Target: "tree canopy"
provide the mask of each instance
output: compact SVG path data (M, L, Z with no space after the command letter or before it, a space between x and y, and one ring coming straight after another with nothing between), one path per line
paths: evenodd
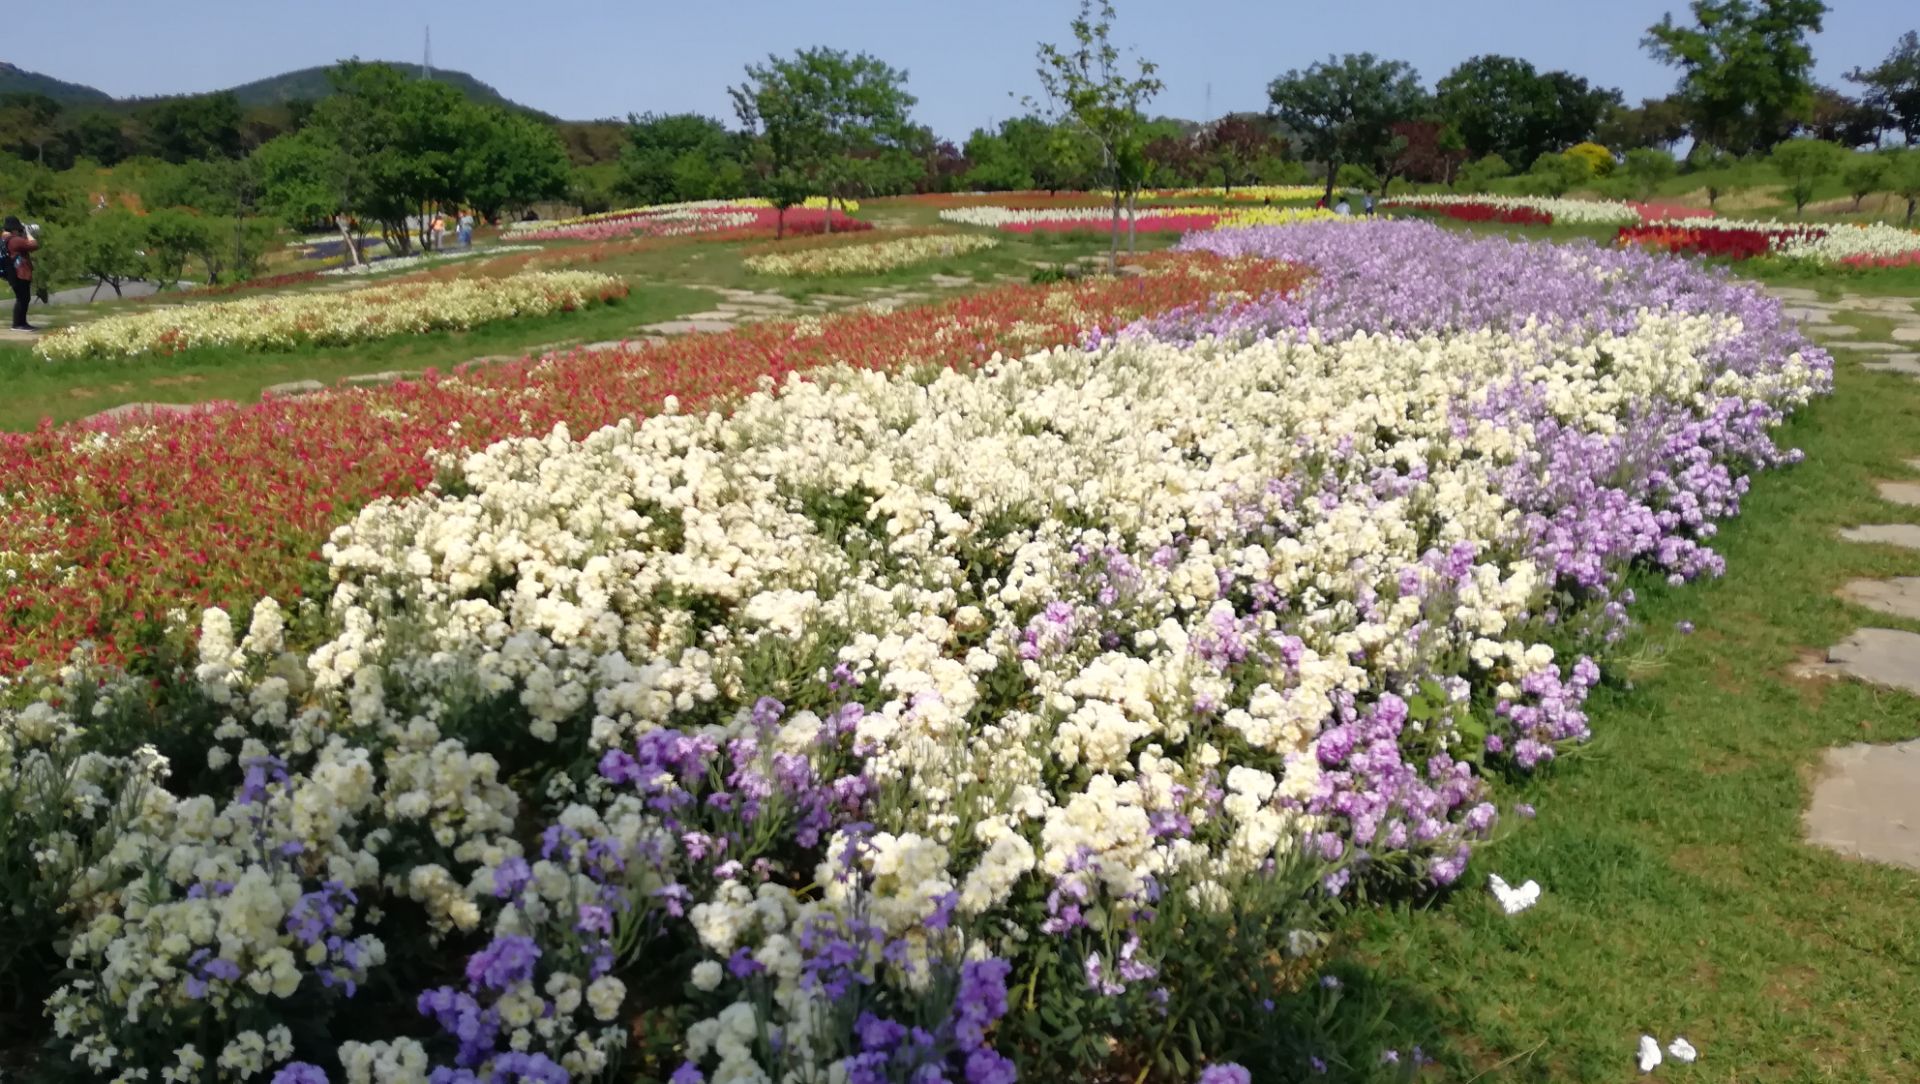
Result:
M729 90L741 123L755 138L755 165L764 194L783 211L815 193L843 198L888 190L899 173L911 127L909 113L916 100L906 89L907 74L870 55L821 47L799 50L789 57L770 56L764 64L748 65L745 82Z
M1649 29L1642 43L1655 58L1682 71L1678 95L1687 109L1695 140L1733 154L1766 148L1787 134L1806 109L1811 95L1812 52L1807 37L1820 31L1828 8L1824 0L1692 0L1692 24L1677 23L1671 13Z
M1901 131L1908 144L1920 143L1920 33L1909 30L1898 39L1893 49L1879 65L1870 69L1854 68L1845 77L1863 87L1865 105L1880 115L1886 125Z
M1383 60L1368 52L1327 59L1304 70L1291 70L1271 83L1268 90L1274 114L1295 138L1304 157L1325 163L1327 192L1330 196L1340 164L1347 163L1366 166L1384 175L1386 163L1400 147L1392 126L1399 122L1418 118L1427 108L1427 97L1415 71L1405 62Z
M1476 155L1498 154L1512 161L1526 161L1592 138L1603 117L1620 105L1619 92L1591 86L1586 79L1561 71L1540 73L1525 59L1486 54L1463 62L1436 83L1436 112L1459 133L1469 153Z

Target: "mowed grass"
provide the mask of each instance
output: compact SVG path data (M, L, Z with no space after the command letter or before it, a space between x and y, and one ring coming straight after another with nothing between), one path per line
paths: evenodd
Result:
M402 336L349 346L311 347L285 352L201 348L165 358L47 362L32 353L29 345L9 343L0 349L0 379L9 391L0 398L0 429L29 430L45 419L61 423L130 402L254 401L271 385L309 379L329 384L348 376L396 370L446 369L479 356L523 353L536 346L560 346L632 335L634 327L706 308L717 299L709 290L650 283L621 300L564 313L502 321L467 330Z
M1478 855L1458 890L1435 901L1353 916L1339 967L1361 987L1386 986L1388 1044L1422 1044L1442 1061L1429 1075L1445 1080L1609 1082L1638 1079L1632 1060L1639 1035L1687 1036L1702 1052L1696 1065L1664 1064L1657 1077L1668 1080L1880 1084L1920 1080L1920 873L1843 858L1801 843L1801 818L1823 749L1855 742L1887 743L1920 737L1920 699L1860 683L1794 678L1789 668L1805 653L1818 653L1861 625L1915 629L1920 625L1858 609L1833 596L1848 578L1920 574L1920 552L1838 542L1835 531L1856 524L1920 521L1920 511L1880 502L1873 481L1916 476L1904 463L1920 454L1920 380L1865 371L1843 359L1835 393L1790 422L1781 439L1807 451L1805 464L1759 476L1742 513L1717 540L1730 568L1722 579L1675 589L1643 577L1637 630L1610 668L1615 681L1591 700L1593 742L1508 794L1539 809L1535 822L1508 816L1510 834ZM1543 884L1543 902L1515 918L1502 914L1484 887L1490 872Z

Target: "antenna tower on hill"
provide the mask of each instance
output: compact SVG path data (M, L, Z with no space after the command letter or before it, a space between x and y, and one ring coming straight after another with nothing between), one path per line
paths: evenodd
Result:
M431 44L431 30L429 24L425 31L425 41L423 54L422 79L431 79L432 75Z

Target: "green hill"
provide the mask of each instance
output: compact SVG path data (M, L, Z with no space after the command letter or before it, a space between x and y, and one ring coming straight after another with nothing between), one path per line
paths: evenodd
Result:
M68 106L95 106L117 111L126 111L175 98L190 97L218 91L198 91L138 98L117 99L93 87L64 81L0 61L0 93L31 92L43 94ZM243 108L278 105L297 100L314 100L327 96L332 89L327 74L332 64L296 70L228 88ZM473 101L518 110L549 120L556 119L505 98L495 88L463 71L434 69L431 77L456 89ZM418 64L395 64L403 71L419 72Z
M326 65L292 71L230 88L242 107L283 104L295 100L315 100L329 95L331 88L327 73L333 65ZM487 104L525 109L507 99L491 86L469 74L459 71L435 69L430 78L454 87L471 100ZM418 72L418 65L395 63L395 67L405 71Z
M108 104L114 101L111 95L90 86L68 82L36 72L28 71L0 60L0 93L14 93L25 92L42 94L64 104Z

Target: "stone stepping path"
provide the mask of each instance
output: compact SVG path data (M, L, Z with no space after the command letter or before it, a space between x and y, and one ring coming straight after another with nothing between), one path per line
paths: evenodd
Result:
M1887 525L1869 525L1842 529L1839 536L1844 540L1857 543L1891 545L1920 550L1920 525L1906 524L1891 524Z
M1880 497L1888 502L1912 506L1920 507L1920 483L1887 481L1876 484Z
M1806 841L1848 856L1920 870L1920 740L1888 745L1855 744L1827 750L1803 823ZM1823 341L1858 336L1859 329L1833 322L1835 313L1851 311L1892 321L1888 342L1844 341L1832 344L1839 350L1859 350L1871 357L1863 369L1920 377L1920 318L1911 299L1847 297L1825 303L1814 291L1788 288L1769 291L1789 303L1786 313ZM1793 671L1801 677L1845 677L1920 695L1920 634L1901 629L1861 628L1826 652L1824 659L1800 664ZM1920 575L1880 579L1858 579L1845 584L1837 594L1848 602L1897 618L1920 620ZM1841 529L1845 541L1920 549L1920 524L1877 524ZM1882 500L1920 508L1920 482L1884 481L1876 484ZM1920 459L1907 464L1920 471Z
M1798 677L1847 677L1920 695L1920 633L1880 628L1862 628L1827 651L1825 660L1805 662L1795 669Z
M1876 611L1898 617L1920 620L1920 577L1899 577L1887 580L1860 579L1851 581L1840 589L1839 595L1846 600Z
M1904 352L1887 354L1863 365L1864 369L1875 372L1888 372L1916 377L1920 377L1920 352Z
M1803 818L1807 841L1845 855L1920 870L1920 740L1888 745L1855 744L1826 751L1811 803Z

